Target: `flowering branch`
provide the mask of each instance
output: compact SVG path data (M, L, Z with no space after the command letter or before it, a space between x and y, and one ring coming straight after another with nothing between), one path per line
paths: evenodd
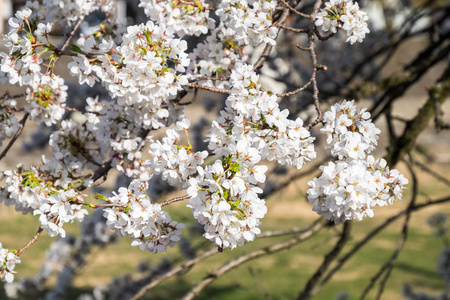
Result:
M254 65L254 66L253 70L257 71L258 70L262 67L272 51L273 45L268 43L265 47L261 55L258 59ZM283 23L288 17L289 15L289 11L284 9L279 19L275 22L273 26L277 27L278 25Z

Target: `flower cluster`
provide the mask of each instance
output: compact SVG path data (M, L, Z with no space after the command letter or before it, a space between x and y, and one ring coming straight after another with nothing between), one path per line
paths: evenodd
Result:
M267 166L257 164L263 159L275 160L279 163L293 165L299 168L316 156L313 145L314 139L306 129L302 127L303 123L301 119L292 120L288 119L288 110L280 111L276 96L269 92L264 91L258 83L258 78L251 65L240 65L231 73L230 84L232 91L226 102L226 108L221 112L221 116L217 121L213 121L208 137L209 148L214 154L224 157L206 168L198 167L198 176L189 180L188 193L191 197L189 205L192 209L195 218L204 226L205 232L204 236L214 242L219 248L226 247L232 249L254 239L255 235L259 233L260 220L266 213L265 201L257 196L263 191L255 185L265 182Z
M65 232L62 227L64 223L70 223L76 220L81 222L88 211L81 208L84 203L82 199L82 195L73 188L76 183L66 174L60 174L60 178L51 176L47 171L44 158L44 163L38 168L33 167L28 171L22 170L21 166L18 171L11 171L9 170L4 172L6 186L0 188L0 203L4 202L6 206L14 205L16 210L26 214L31 212L35 215L40 215L39 221L43 229L49 232L50 237L58 235L65 236Z
M209 17L210 7L202 0L173 1L171 0L141 0L139 6L144 8L145 14L154 20L161 24L165 24L169 27L173 28L178 36L182 37L185 35L194 35L198 36L207 33L209 29L214 28L215 24L215 21Z
M215 154L222 155L233 152L237 141L246 140L254 152L259 153L262 159L295 166L299 169L307 162L316 157L313 144L314 138L303 126L303 121L299 118L292 120L288 119L289 110L280 110L276 97L273 93L264 91L258 83L259 76L253 71L253 66L243 64L236 67L230 78L230 83L233 91L226 101L226 109L221 112L222 117L212 124L209 136L209 147Z
M10 84L28 85L38 81L42 75L41 70L41 64L43 61L41 57L46 51L37 52L37 44L42 42L37 40L34 34L38 37L46 34L51 30L52 24L39 24L33 33L30 18L32 13L31 9L26 8L21 11L18 11L15 16L9 19L9 23L11 30L4 37L4 43L10 53L0 53L0 57L2 57L1 66L1 71L8 74L8 79Z
M45 169L54 176L56 176L65 170L72 174L82 174L85 168L87 168L95 170L100 164L103 158L103 154L99 149L101 145L96 144L95 132L86 129L86 125L70 120L63 120L61 123L61 128L50 136L49 144L53 151L53 155L51 160L45 162Z
M226 1L221 1L215 15L220 17L220 22L203 43L198 44L190 55L191 63L189 67L189 79L195 79L206 77L215 78L197 81L202 85L213 86L220 88L228 87L229 82L222 79L228 78L235 67L247 61L248 57L244 51L244 46L249 45L256 46L264 42L274 45L277 32L277 28L272 25L272 15L277 3L275 0L267 1L253 1L255 0L245 1L228 0Z
M140 175L144 171L142 155L140 151L145 144L146 140L139 136L143 124L139 124L138 119L149 115L144 113L139 115L134 108L87 97L87 112L77 121L67 120L61 121L61 128L51 135L49 144L52 148L54 158L46 163L46 168L54 177L66 170L74 174L82 174L85 168L96 170L102 163L105 156L112 157L112 166L132 177ZM158 117L151 115L154 119Z
M30 113L30 118L38 124L43 123L47 126L54 124L61 119L64 113L65 102L67 97L67 91L68 87L64 85L64 81L61 77L54 75L51 77L47 75L44 75L37 81L30 83L31 88L27 90L27 95L26 99L28 103L25 107L25 111Z
M203 77L210 77L215 79L213 80L209 79L196 81L201 85L221 88L228 87L229 83L228 80L223 80L229 77L235 66L246 61L248 58L243 49L244 47L236 44L233 39L233 36L226 35L224 31L219 28L211 32L203 43L199 43L190 54L191 63L188 69L188 73L189 79L195 79Z
M10 137L18 131L20 127L20 124L14 114L15 109L17 104L16 100L7 98L5 99L0 99L0 147L2 144L3 140Z
M80 82L85 82L92 86L98 80L107 88L112 97L117 98L119 104L147 106L149 105L159 108L161 104L161 100L166 101L177 94L183 84L187 83L187 77L177 73L185 71L185 67L189 65L189 60L185 51L187 47L186 41L174 38L172 31L163 24L159 26L150 21L145 24L127 27L127 32L122 36L122 45L115 45L113 40L103 40L99 43L93 36L79 39L78 43L79 47L78 54L68 66L72 75L78 76Z
M36 168L32 168L30 171L18 172L9 170L4 172L3 174L6 178L6 183L5 187L0 188L0 203L4 202L6 206L14 205L16 211L20 211L24 214L29 213L40 207L40 199L45 198L50 191L49 187L44 180L40 179L39 172Z
M327 135L327 148L331 150L331 154L341 160L349 158L352 159L364 159L366 155L374 150L377 144L378 136L381 131L370 121L370 114L365 108L361 110L357 109L353 101L348 101L344 100L342 104L336 104L329 109L324 115L323 121L324 126L320 131Z
M34 210L33 215L40 215L39 220L42 229L48 231L49 236L53 237L59 234L61 237L65 237L65 231L62 227L64 223L71 223L76 220L81 222L88 213L87 210L82 208L83 201L81 197L81 194L72 189L66 191L62 190L58 191L58 194L51 194L46 198L40 199L40 205L38 209Z
M335 104L332 109L324 114L324 127L320 130L329 136L327 140L332 155L338 158L336 163L331 162L326 166L321 166L322 175L308 183L310 187L307 191L309 202L314 205L313 210L338 224L347 220L362 220L365 216L374 217L373 206L379 206L392 205L395 200L401 200L404 187L409 181L397 170L390 170L384 159L376 159L368 154L374 149L377 143L379 130L370 120L370 114L364 110L358 110L351 101L345 101L341 104Z
M41 73L41 65L44 61L43 57L45 53L51 51L52 47L48 39L49 35L52 30L52 23L35 23L32 19L32 11L28 8L25 9L16 13L16 18L12 18L8 21L12 29L4 38L5 44L9 48L9 53L0 53L0 57L3 57L1 63L1 71L6 73L9 83L29 86L26 92L27 105L25 105L25 111L29 113L31 118L39 124L44 123L48 126L54 124L61 119L64 112L64 107L67 95L67 88L62 78L54 74L49 70L44 74ZM49 56L51 66L55 59L54 53Z
M322 26L322 30L326 32L336 33L338 29L344 29L347 33L347 42L353 44L356 42L362 42L366 34L370 32L367 25L368 16L365 12L360 10L358 3L348 0L331 0L325 3L325 8L322 8L318 14L317 12L315 24L317 26Z
M19 257L13 252L8 250L8 249L3 248L1 242L0 245L0 277L1 281L10 283L13 281L14 277L13 273L15 273L14 270L15 266L21 262Z
M43 10L51 15L45 17L51 21L56 20L64 20L69 25L71 25L92 12L100 8L101 8L104 13L110 12L110 11L113 6L112 0L62 0L43 0ZM62 15L65 18L61 18Z
M190 121L188 119L184 119L176 123L176 128L167 130L166 135L161 141L157 141L151 144L149 152L152 156L153 160L149 162L149 167L157 174L162 174L164 180L173 186L186 187L188 179L197 172L197 167L203 164L204 160L208 155L207 151L194 152L192 149L192 145L184 146L180 144L181 132L186 132L190 125Z
M109 203L117 206L114 208L106 208L104 211L104 216L107 220L107 226L114 231L120 236L130 236L133 240L131 246L139 246L141 250L147 250L155 253L167 250L168 247L173 247L175 243L180 240L181 234L180 229L184 228L184 224L173 222L167 212L161 211L161 204L152 204L146 193L150 177L147 173L143 173L139 179L136 179L131 182L128 189L123 187L119 189L118 193L109 198L101 198Z
M234 36L235 41L240 45L245 45L249 44L255 46L263 42L275 45L275 39L278 31L277 28L272 26L272 14L276 7L278 1L272 0L225 0L220 2L216 13L224 24L228 35Z
M257 194L263 191L254 185L258 182L264 182L267 166L255 166L255 161L259 161L259 156L253 156L247 152L245 141L241 141L237 146L235 153L223 162L218 160L211 166L204 168L198 167L199 176L189 179L188 194L191 198L188 205L192 210L194 216L200 224L204 225L204 237L214 242L219 249L226 247L232 249L243 244L248 241L253 241L256 235L260 233L260 219L264 217L267 211L264 200L258 198Z

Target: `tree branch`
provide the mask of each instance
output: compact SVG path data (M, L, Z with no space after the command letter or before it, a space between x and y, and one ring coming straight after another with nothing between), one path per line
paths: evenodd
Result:
M21 125L19 129L14 136L10 141L6 147L0 155L0 160L4 158L8 152L19 136L23 130L24 127L26 122L29 115L29 114L27 111L20 122Z
M207 276L202 280L195 285L182 299L185 300L191 300L215 280L235 268L249 261L253 260L262 256L275 253L289 248L306 240L312 236L320 230L324 225L325 221L315 224L310 230L302 233L291 239L267 247L261 248L252 252L229 261L220 267L213 271Z
M333 249L326 255L323 262L309 280L305 286L304 290L300 293L297 299L300 300L309 299L314 296L315 292L313 293L314 288L318 283L320 279L333 261L337 258L338 255L342 250L349 238L351 229L351 221L344 222L344 227L340 238Z

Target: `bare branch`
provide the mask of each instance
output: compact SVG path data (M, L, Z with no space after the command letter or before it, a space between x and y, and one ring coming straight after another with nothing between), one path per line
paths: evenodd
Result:
M287 2L286 0L280 0L280 2L282 2L284 6L294 13L302 17L307 18L311 18L311 16L307 14L305 14L297 10L291 6Z
M201 89L211 91L217 93L227 94L231 94L231 90L222 89L211 87L201 85L192 83L187 83L185 86L192 88Z
M18 251L17 256L19 256L27 249L33 244L36 242L43 230L40 226L32 239L22 248Z
M397 259L399 254L403 248L405 242L406 242L408 231L408 226L412 210L417 198L418 192L418 183L416 175L412 167L409 163L407 165L409 169L412 176L413 186L413 193L411 201L408 207L406 212L406 216L402 230L401 235L397 243L397 246L394 252L390 258L371 279L369 283L363 291L360 297L361 300L364 299L375 284L381 277L384 273L385 275L380 283L379 293L378 291L377 299L380 299L382 293L384 289L386 282L390 275L394 265Z
M155 278L148 284L141 288L137 294L133 296L130 300L135 300L139 299L144 296L146 292L147 292L159 284L163 281L180 273L185 270L188 270L196 264L212 255L219 253L216 247L207 251L195 258L188 261L183 264L160 276Z
M164 206L165 206L169 205L173 203L183 201L188 199L192 197L188 195L183 195L185 196L176 197L165 201L161 203L162 208Z
M314 7L312 15L311 13L310 31L308 35L309 46L310 52L310 56L314 67L312 76L313 94L313 98L316 109L318 115L315 121L314 121L305 128L308 130L320 123L323 119L323 115L322 111L320 107L319 94L319 88L318 90L316 75L317 77L317 70L323 68L323 66L319 66L315 49L316 46L313 32L314 26L315 28L314 21L315 17L319 10L322 2L321 0L316 0Z
M306 284L304 290L300 294L298 298L299 300L310 299L313 295L313 291L314 287L318 284L318 282L330 265L337 257L342 250L349 238L351 229L351 221L344 222L344 227L340 238L333 249L326 255L323 262L316 271Z
M262 248L241 256L230 261L213 271L207 276L202 280L195 285L193 289L192 289L181 299L186 300L191 300L215 280L235 268L249 261L253 260L262 256L272 254L279 251L287 249L306 240L312 236L320 230L324 225L325 221L316 224L308 231L302 233L289 240L278 243L271 246L266 247Z
M411 208L408 208L389 218L382 224L373 230L369 233L359 242L341 258L338 261L337 265L331 270L327 274L324 278L316 288L316 289L320 289L332 278L334 274L338 272L343 265L366 244L374 237L390 224L392 223L405 214L406 214L409 209L413 212L432 205L436 205L445 203L450 201L450 196L435 200L424 203L415 205Z
M0 155L0 160L4 158L8 152L19 136L23 130L24 127L27 119L29 115L29 114L27 111L20 122L21 125L19 129L14 136L10 141L6 147Z
M280 94L277 94L278 97L284 97L291 96L303 91L304 90L309 86L310 86L313 81L313 80L312 76L311 79L304 85L293 91Z
M277 27L287 30L297 33L305 33L309 30L299 28L295 28L282 24L276 24L275 27Z
M312 229L318 223L324 222L323 217L320 217L309 226L305 227L293 227L289 229L285 230L280 230L268 231L264 232L257 236L257 239L264 238L281 236L290 234L294 234L303 233L308 231Z

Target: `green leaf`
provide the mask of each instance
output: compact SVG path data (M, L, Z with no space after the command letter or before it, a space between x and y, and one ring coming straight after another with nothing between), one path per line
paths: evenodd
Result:
M80 47L74 44L71 44L71 50L76 53L83 54L83 55L85 54L81 49Z

